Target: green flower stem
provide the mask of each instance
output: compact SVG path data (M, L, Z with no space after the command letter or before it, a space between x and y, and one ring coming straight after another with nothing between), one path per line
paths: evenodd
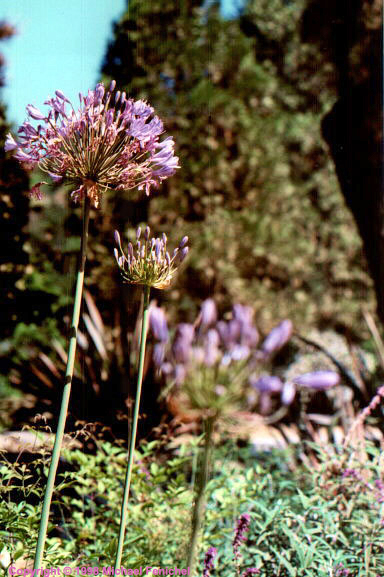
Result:
M195 575L195 570L197 554L198 539L204 516L205 506L205 490L209 476L209 467L212 444L212 437L216 416L208 417L204 420L204 429L205 433L203 450L200 469L197 482L196 493L192 521L192 526L187 565L189 567L191 576Z
M137 430L143 375L146 343L148 323L149 313L150 287L144 285L144 301L141 334L137 386L133 418L131 430L131 435L129 449L124 491L123 500L121 508L120 526L116 557L114 570L120 569L121 565L121 561L124 544L124 540L127 521L127 511L132 471L133 464Z
M42 565L45 544L50 510L56 474L59 461L69 403L73 373L77 340L77 333L81 307L87 244L90 210L90 202L87 196L84 201L83 226L75 292L73 313L70 336L68 355L62 399L57 429L47 481L42 510L34 563L34 570L39 569Z

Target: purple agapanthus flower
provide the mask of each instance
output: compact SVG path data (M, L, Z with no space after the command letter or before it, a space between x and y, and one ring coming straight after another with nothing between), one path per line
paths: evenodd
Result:
M61 91L57 90L54 97L47 100L48 112L44 112L31 105L26 106L29 118L37 122L36 127L28 120L18 129L18 141L9 133L5 145L5 151L12 151L16 159L29 170L37 166L49 175L53 181L67 183L73 187L72 200L81 201L87 196L94 207L98 208L102 193L108 189L125 190L137 187L149 194L151 188L156 187L165 179L172 175L179 166L178 159L174 154L174 142L171 136L160 141L160 136L164 131L163 123L154 113L154 109L143 100L136 101L126 97L125 93L115 92L116 84L114 80L107 91L101 82L86 95L79 94L80 105L77 111ZM41 184L47 183L39 183L32 192L38 197Z

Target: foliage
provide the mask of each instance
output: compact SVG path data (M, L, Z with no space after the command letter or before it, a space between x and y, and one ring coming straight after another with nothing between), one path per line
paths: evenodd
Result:
M151 2L131 0L128 9L115 26L102 68L104 79L117 78L117 87L133 97L146 97L165 120L165 128L174 135L181 168L151 199L140 199L132 193L106 193L101 212L92 216L87 266L87 286L97 303L107 333L114 335L109 365L114 368L107 377L120 397L127 394L124 374L130 366L132 336L127 329L134 324L139 306L135 289L118 286L116 268L113 261L113 228L132 234L136 224L149 221L156 235L162 229L175 244L181 229L191 238L191 252L184 270L173 288L154 297L166 302L171 317L191 321L203 297L215 295L221 310L227 310L233 301L254 304L258 326L266 333L277 320L288 316L303 333L310 326L328 325L357 339L367 336L360 324L361 297L372 308L373 297L361 252L361 243L349 213L343 205L332 168L320 134L320 119L335 99L333 67L323 61L316 46L302 41L300 33L306 0L246 1L242 12L229 21L222 17L217 2L158 0ZM31 370L40 349L55 363L59 362L51 347L59 332L62 342L66 336L81 225L80 213L68 204L67 193L62 187L49 192L41 203L31 202L27 238L24 229L28 201L12 183L7 182L11 200L18 203L16 224L12 219L12 236L5 232L13 265L4 293L6 351L16 351L16 336L30 324L29 336L38 335L38 339L29 341L30 360L14 365L15 355L1 354L1 372L13 383L35 381ZM54 319L49 329L43 326L47 317ZM41 383L40 393L51 396ZM21 374L10 380L14 370ZM99 365L99 351L93 355Z
M361 575L372 577L384 570L384 553L382 545L383 489L379 450L373 446L360 447L359 451L336 454L312 445L312 464L310 468L300 464L294 451L251 454L248 447L239 448L231 440L217 448L212 479L208 486L208 504L200 554L201 568L205 552L211 545L218 549L215 574L225 577L233 574L232 545L234 525L242 513L250 513L251 523L242 550L242 568L257 567L263 577L311 576L328 577L342 567L348 568L350 577ZM97 455L85 454L77 450L66 452L59 486L60 497L55 506L55 523L59 526L55 536L53 524L46 553L47 565L110 565L114 550L126 455L123 448L99 441ZM183 565L189 528L185 513L190 510L192 495L190 481L193 447L185 445L176 453L165 458L164 448L154 442L141 445L138 451L132 486L132 499L129 504L129 522L123 566L132 567L147 564L154 566ZM46 457L28 465L20 460L12 464L3 460L0 509L0 537L14 557L29 558L35 542L41 489L36 476L40 475Z
M305 327L313 320L356 327L359 317L361 291L368 295L370 282L364 271L360 242L351 217L344 206L320 131L321 117L335 99L333 68L323 61L317 48L300 40L301 16L306 6L306 1L247 1L240 15L232 20L223 20L216 1L203 8L203 2L181 2L178 8L169 0L159 0L150 3L133 1L117 25L103 65L103 74L116 79L132 95L150 98L167 121L166 126L174 135L182 169L150 203L150 217L155 228L160 223L172 237L181 225L191 238L192 251L182 288L174 296L186 308L191 306L190 299L214 293L228 304L233 298L254 304L263 325L270 325L271 319L288 316Z

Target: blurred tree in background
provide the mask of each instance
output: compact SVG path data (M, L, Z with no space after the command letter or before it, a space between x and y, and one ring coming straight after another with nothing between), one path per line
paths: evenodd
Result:
M334 67L325 60L316 45L303 42L301 37L302 15L307 6L305 0L286 2L282 0L248 0L238 18L223 20L217 3L181 1L158 0L150 3L131 0L127 12L115 26L113 42L109 46L103 67L103 75L113 78L133 96L147 98L166 120L167 129L174 134L182 168L150 202L150 220L156 229L165 228L168 234L182 229L191 236L193 248L183 283L171 296L184 310L190 308L191 302L213 293L225 303L235 300L253 303L263 324L268 325L273 319L290 316L301 328L317 322L358 331L361 298L371 301L370 281L366 272L359 239L349 211L345 208L321 134L321 118L336 100L336 75Z
M302 334L312 327L333 328L358 339L367 335L360 320L362 303L374 310L374 296L355 222L343 200L332 163L321 133L321 123L340 95L338 64L331 56L331 35L321 47L311 11L318 5L310 0L247 0L236 18L223 19L219 3L199 0L130 0L126 12L117 23L102 66L103 80L116 79L119 88L134 98L146 98L164 120L167 132L174 136L181 169L148 199L122 192L105 195L102 211L92 216L86 281L87 297L79 340L80 358L75 376L71 410L74 418L112 422L129 390L131 361L134 356L132 329L139 305L134 290L120 285L112 253L114 228L132 233L137 224L148 221L155 233L164 231L176 243L181 233L190 235L192 249L184 270L171 290L153 295L165 302L172 319L193 319L202 299L212 294L225 311L234 301L250 304L256 309L258 324L265 332L280 319L290 317ZM24 206L13 234L21 235L9 250L14 262L27 262L23 247L29 251L29 266L18 282L17 308L23 317L8 325L4 350L13 383L36 395L39 411L53 413L59 400L66 334L69 325L68 306L72 299L74 265L80 243L80 210L69 206L67 190L50 190L42 202L31 202L28 243L20 232L27 219L28 200L12 184L12 200ZM154 404L158 391L153 387L145 387L144 409ZM25 311L22 302L32 303ZM7 163L17 171L11 158Z
M5 137L10 128L6 121L6 112L4 104L0 101L0 247L0 270L1 274L0 295L0 308L1 312L0 329L0 339L2 343L0 350L0 395L9 391L8 381L3 375L8 373L9 365L7 357L8 349L8 342L3 340L12 334L18 322L28 322L29 308L24 294L19 285L25 273L28 257L24 244L27 238L25 227L28 221L29 202L25 192L28 188L28 179L20 167L18 162L5 155L4 148ZM8 40L17 32L8 22L2 21L0 25L0 41ZM2 54L0 54L0 87L4 85L4 70L5 62Z
M354 0L350 2L343 0L310 0L303 16L302 39L315 43L322 62L332 62L336 73L338 100L324 118L323 131L330 148L343 194L347 203L353 214L364 242L365 251L375 285L379 316L384 320L384 244L383 151L383 3L379 0Z

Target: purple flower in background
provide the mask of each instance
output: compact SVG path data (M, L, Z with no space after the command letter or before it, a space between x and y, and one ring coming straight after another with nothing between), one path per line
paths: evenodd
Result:
M223 344L225 348L229 350L239 340L241 332L241 326L238 320L232 319L231 321L227 322L221 320L217 323L216 327L218 331L221 338Z
M79 107L77 111L61 91L57 90L54 97L44 102L50 108L46 114L32 105L26 106L29 118L39 122L36 128L27 120L19 129L17 142L10 133L6 138L5 151L15 151L14 156L30 170L37 166L52 177L53 181L62 180L73 187L71 198L80 202L87 196L94 207L98 208L102 193L108 189L125 190L137 187L149 194L151 187L157 187L165 179L172 175L179 166L178 159L174 154L174 142L172 136L160 141L160 136L164 131L163 123L154 113L154 109L143 100L135 101L118 92L113 95L116 84L114 80L107 91L101 83L93 90L89 90L86 96L79 94Z
M246 533L248 532L250 523L250 515L246 513L240 516L236 523L234 539L233 540L233 548L234 558L237 562L240 557L239 549L241 545L246 539Z
M249 380L252 387L253 387L257 390L262 393L277 393L282 391L283 387L283 383L279 378L275 376L265 375L258 377L252 374Z
M166 348L166 344L163 342L159 342L154 345L153 352L153 360L156 367L158 368L162 367L165 357Z
M247 306L239 304L235 304L233 307L233 319L239 323L240 333L240 338L241 344L250 347L254 347L258 344L259 338L259 334L256 328L253 324L253 311L252 307Z
M201 319L201 327L205 328L209 327L215 323L217 319L217 310L216 305L213 299L209 298L204 301L201 306L201 313L200 311Z
M288 406L292 403L296 395L296 388L295 384L291 381L288 381L284 383L283 388L281 394L281 401L283 405Z
M214 365L217 361L220 355L219 348L220 338L218 332L214 329L210 329L207 333L205 337L204 346L204 361L205 365L209 367Z
M217 555L217 549L214 547L210 547L205 554L203 572L203 577L210 577L211 573L210 574L211 571L214 567L214 562Z
M318 391L325 391L339 383L340 379L339 375L332 371L314 371L295 377L291 380L284 383L281 395L281 400L283 404L287 406L291 404L295 398L297 387L305 389L310 389Z
M182 323L178 325L174 342L172 348L172 352L176 363L187 363L190 359L192 351L192 344L194 336L195 331L193 325L186 323Z
M160 307L156 306L155 304L151 304L149 311L149 322L150 328L155 338L159 341L163 342L167 342L169 335L167 322L164 310Z
M292 334L293 328L292 322L288 318L282 322L278 326L272 329L265 339L262 345L262 350L268 355L272 354L279 351L289 340Z
M316 371L314 372L310 372L299 376L292 379L295 384L301 387L314 389L320 391L328 390L330 388L338 384L340 380L340 378L338 374L332 371Z

